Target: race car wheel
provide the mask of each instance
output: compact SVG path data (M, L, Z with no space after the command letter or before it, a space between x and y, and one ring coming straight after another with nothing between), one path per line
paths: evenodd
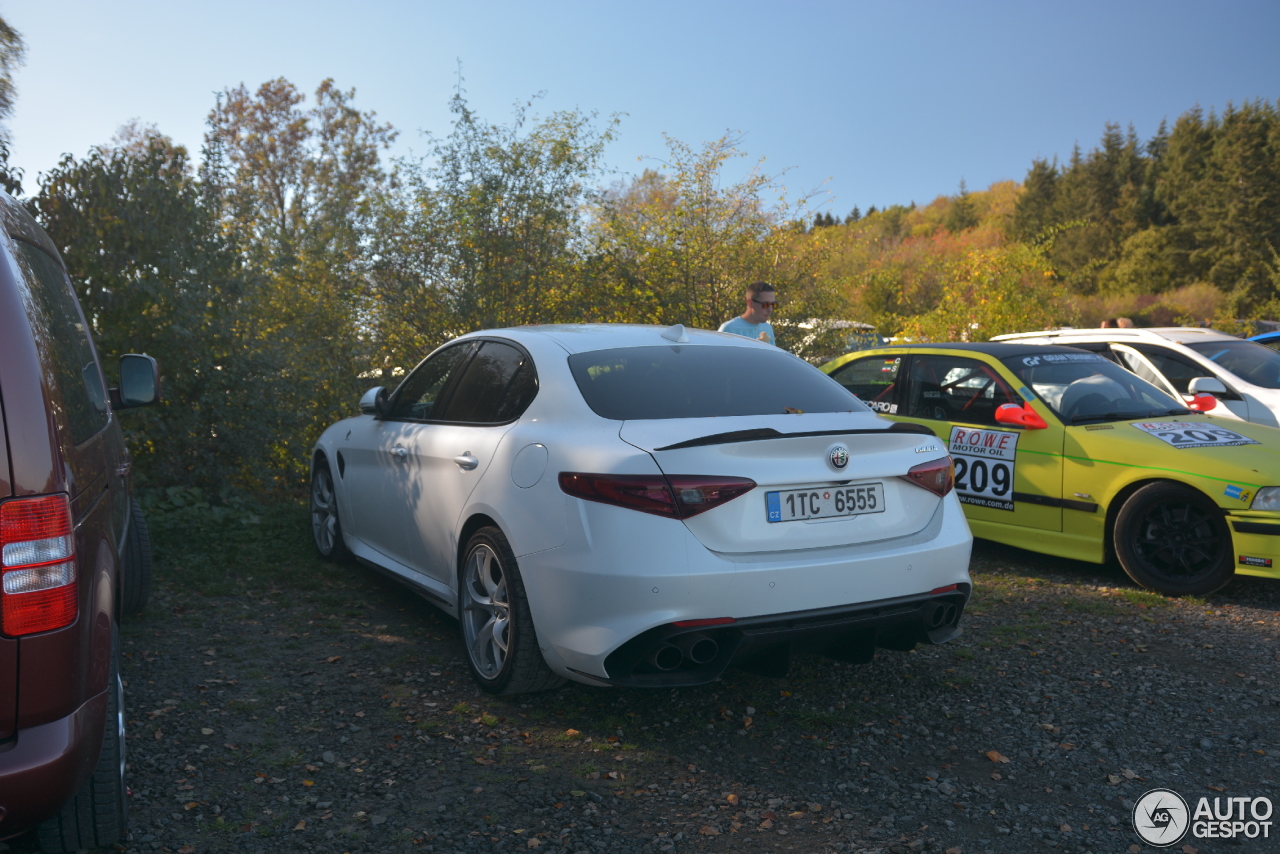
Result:
M543 659L536 636L523 582L513 553L504 535L496 527L485 527L476 532L468 542L461 570L460 601L460 622L469 665L475 680L484 691L495 694L519 694L551 689L563 684L564 680L553 673Z
M1188 487L1170 483L1155 483L1142 487L1127 500L1117 516L1114 535L1115 552L1125 572L1139 585L1166 595L1204 595L1220 589L1233 577L1234 569L1231 536L1221 510L1202 494Z
M350 554L343 539L333 479L327 461L321 459L316 462L312 477L310 507L314 542L322 558L330 561L339 562L348 558Z

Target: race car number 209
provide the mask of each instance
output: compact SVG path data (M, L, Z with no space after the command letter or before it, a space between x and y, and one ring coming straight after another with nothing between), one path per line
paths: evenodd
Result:
M1256 440L1249 438L1231 430L1207 423L1187 422L1137 422L1133 426L1158 438L1177 449L1197 448L1259 444Z
M1020 434L1006 431L953 427L949 441L949 451L955 465L955 489L961 503L1009 511L1014 511L1013 491L1017 441Z

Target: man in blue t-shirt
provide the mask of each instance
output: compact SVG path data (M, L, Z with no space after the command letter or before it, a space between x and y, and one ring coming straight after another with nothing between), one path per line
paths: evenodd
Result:
M748 287L746 293L746 308L743 314L726 322L719 327L719 331L738 335L763 341L776 346L774 331L768 319L776 305L776 293L774 288L766 282L758 281Z

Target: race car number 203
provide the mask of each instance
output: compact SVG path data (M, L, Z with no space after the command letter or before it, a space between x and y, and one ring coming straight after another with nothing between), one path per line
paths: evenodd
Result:
M1006 431L953 427L949 441L949 452L953 459L955 468L955 489L961 503L1009 511L1014 511L1013 492L1016 452L1019 434Z

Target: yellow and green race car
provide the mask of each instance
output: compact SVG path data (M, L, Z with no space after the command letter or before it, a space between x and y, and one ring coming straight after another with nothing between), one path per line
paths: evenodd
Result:
M887 347L844 355L821 368L873 409L892 419L926 425L945 441L954 462L955 486L974 535L1039 552L1102 564L1113 553L1129 576L1144 587L1170 595L1204 594L1222 587L1235 573L1280 578L1280 429L1219 418L1195 410L1100 355L1068 347L1010 343L975 343ZM1195 404L1210 410L1213 402L1201 399Z

